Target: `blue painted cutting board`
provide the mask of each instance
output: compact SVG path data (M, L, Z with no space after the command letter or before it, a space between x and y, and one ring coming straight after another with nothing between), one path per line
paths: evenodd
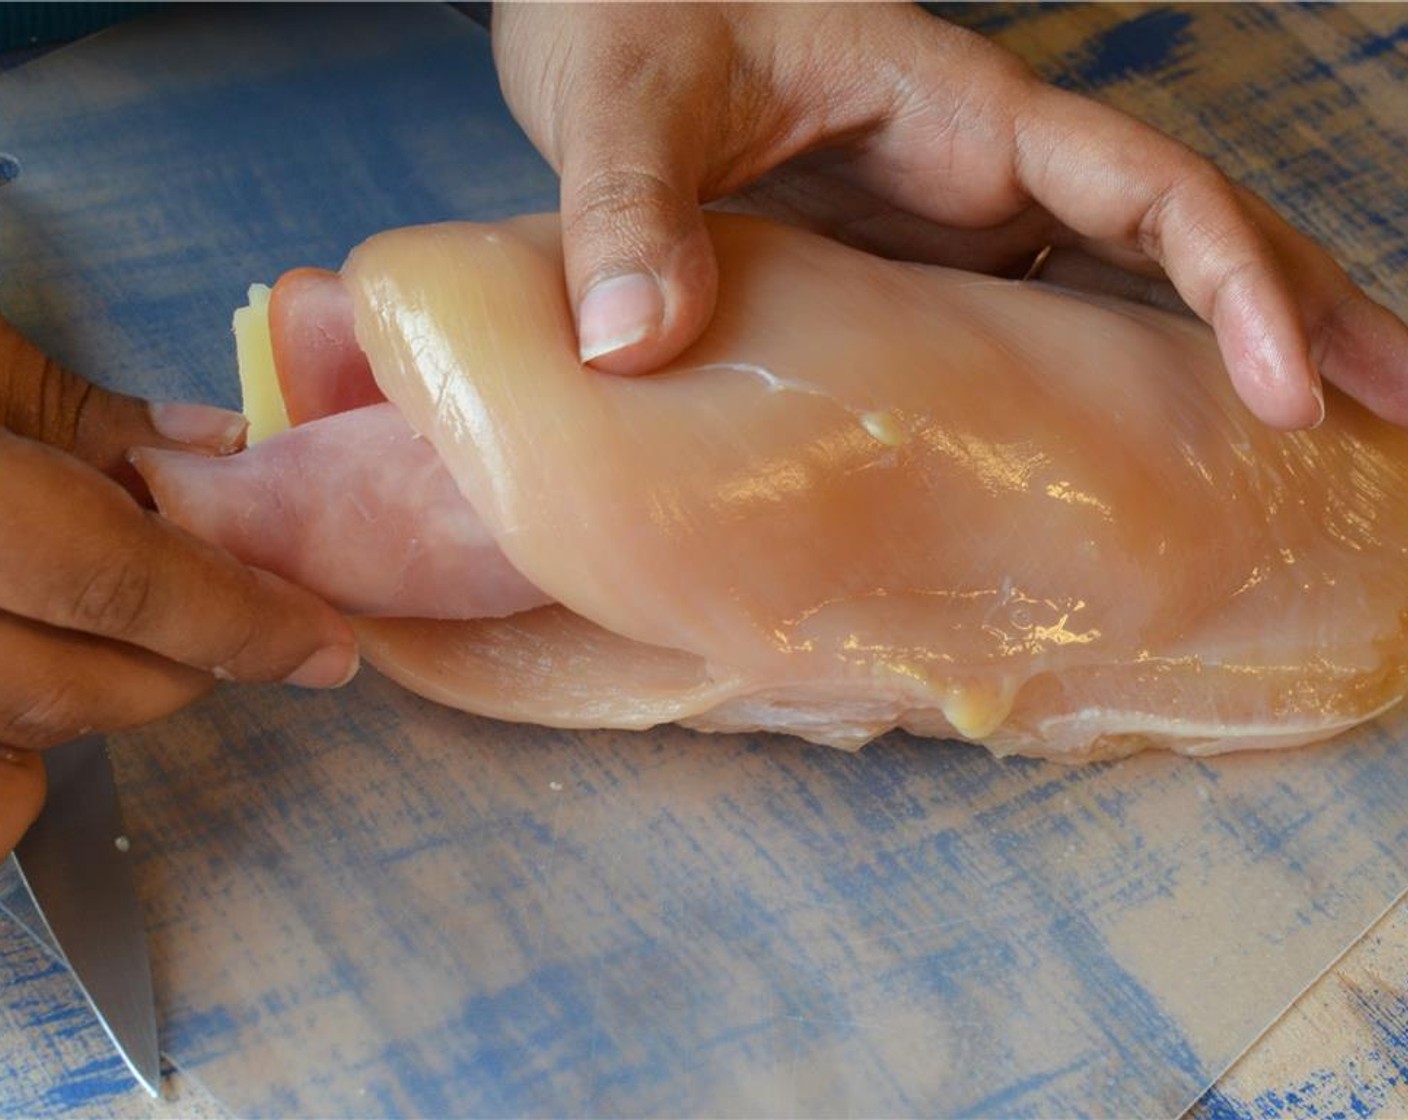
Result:
M1201 763L1153 757L1075 771L895 736L854 756L763 737L558 732L505 725L437 709L368 672L339 694L229 687L193 711L117 741L117 759L151 931L166 1052L237 1113L428 1114L1167 1114L1182 1108L1407 885L1408 767L1399 718L1318 751ZM0 78L0 143L22 170L0 193L0 308L62 359L105 382L154 395L236 400L228 317L247 284L297 264L336 265L356 241L382 227L450 217L489 218L553 205L554 182L502 108L482 31L435 6L187 10L111 31ZM1072 84L1114 89L1196 131L1200 145L1249 174L1401 302L1403 152L1346 131L1328 150L1312 126L1314 103L1289 112L1253 85L1242 106L1198 78L1196 16L1157 8L1123 51L1052 33L1050 66ZM59 978L13 926L0 926L0 968L8 970L0 1032L13 1061L0 1078L0 1112L47 1113L101 1101L113 1079L78 1010L51 1002ZM1357 97L1349 65L1322 96Z

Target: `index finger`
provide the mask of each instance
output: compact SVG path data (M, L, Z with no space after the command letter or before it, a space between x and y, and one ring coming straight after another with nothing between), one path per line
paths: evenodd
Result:
M1116 110L1051 86L1036 86L1014 117L1014 175L1022 189L1071 229L1091 240L1138 252L1159 263L1190 308L1213 327L1227 368L1243 400L1263 421L1283 429L1313 425L1323 416L1322 373L1391 419L1408 420L1408 327L1365 296L1324 251L1291 227L1265 204L1184 145Z
M355 639L345 619L316 597L270 574L244 567L232 557L136 505L117 484L57 449L0 430L0 581L0 609L54 626L119 640L222 677L246 680L283 680L314 687L335 686L350 678L357 666Z

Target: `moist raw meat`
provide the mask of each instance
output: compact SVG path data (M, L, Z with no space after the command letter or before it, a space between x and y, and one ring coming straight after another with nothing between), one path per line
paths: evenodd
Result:
M664 373L634 380L602 375L578 365L555 218L544 216L491 225L449 224L386 232L354 250L342 273L358 341L380 390L436 454L497 551L550 604L497 619L359 621L368 659L411 689L471 711L562 726L643 727L671 719L708 730L775 730L850 749L891 728L981 742L993 749L1079 761L1160 746L1192 754L1298 744L1330 736L1395 704L1405 692L1408 522L1408 436L1332 392L1327 422L1315 432L1283 434L1262 427L1234 397L1211 336L1199 323L1149 309L935 268L883 261L800 231L733 216L710 219L721 268L720 308L706 336ZM350 440L286 485L308 487L330 509L361 450ZM181 471L168 463L152 482L164 508L176 508ZM284 345L280 377L297 379L297 346ZM329 529L323 547L336 556L353 546Z

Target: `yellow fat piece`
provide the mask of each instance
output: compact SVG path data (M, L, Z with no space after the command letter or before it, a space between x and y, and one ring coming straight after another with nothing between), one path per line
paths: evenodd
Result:
M1017 691L1012 682L1005 681L953 686L940 704L944 716L960 735L968 739L979 741L992 734L1005 722L1013 707Z
M267 285L255 283L248 288L248 305L237 309L233 316L233 329L236 341L237 361L242 393L242 410L249 422L247 442L252 444L284 430L290 426L275 367L268 316L268 307L271 290Z

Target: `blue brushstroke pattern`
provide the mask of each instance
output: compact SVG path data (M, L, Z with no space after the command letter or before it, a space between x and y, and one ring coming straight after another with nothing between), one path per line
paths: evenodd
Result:
M1071 77L1082 87L1096 89L1125 80L1132 76L1153 76L1181 61L1193 43L1190 31L1194 17L1190 12L1166 8L1155 8L1096 35L1075 63Z

